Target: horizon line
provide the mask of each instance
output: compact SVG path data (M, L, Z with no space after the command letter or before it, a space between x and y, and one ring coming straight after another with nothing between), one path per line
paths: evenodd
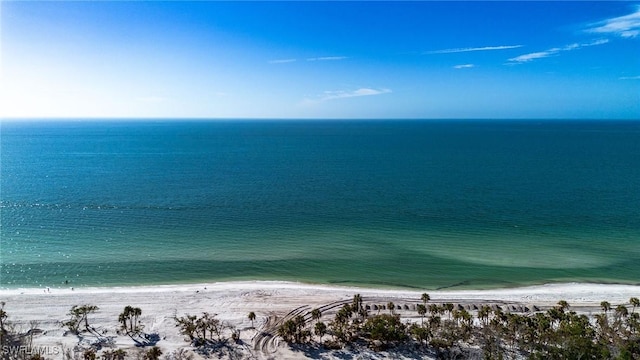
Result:
M368 117L328 117L324 118L320 117L257 117L85 117L1 117L0 122L56 122L103 121L126 122L165 121L190 121L213 122L218 121L222 122L227 121L310 121L314 122L325 121L626 121L631 122L636 121L640 121L638 118L604 118L568 117L564 118L550 117L382 117L378 118Z

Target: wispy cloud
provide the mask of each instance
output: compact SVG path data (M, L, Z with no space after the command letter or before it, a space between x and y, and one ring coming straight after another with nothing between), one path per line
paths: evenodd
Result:
M452 68L457 69L464 69L476 67L475 66L474 64L460 64L462 65L457 65Z
M327 91L324 92L320 95L314 98L308 98L303 101L303 105L304 104L310 105L332 100L357 97L380 95L393 92L389 89L385 88L378 89L370 88L360 88L356 90L349 90Z
M621 80L640 80L640 76L627 76L623 77L618 78Z
M378 95L392 92L390 89L379 89L365 88L361 88L353 91L342 91L344 90L336 91L326 91L320 98L321 101L331 100L336 99L356 97Z
M557 55L562 52L571 51L579 49L585 47L595 46L605 44L610 41L606 39L599 39L593 41L589 43L576 43L567 45L563 47L559 47L551 48L547 50L525 54L512 58L508 59L508 64L526 63L534 60L553 56Z
M637 6L634 12L630 14L601 21L592 25L586 30L587 32L603 34L611 34L626 38L633 38L640 35L640 6Z
M537 52L525 54L512 58L508 59L509 62L516 63L522 63L532 61L532 60L544 58L555 55L561 51L561 48L553 48L548 50L544 51Z
M334 61L348 59L348 57L344 56L327 56L323 57L319 57L307 58L305 60L309 62L318 61ZM277 64L290 63L298 61L298 59L294 58L290 58L286 59L280 59L270 60L269 63L272 64Z
M308 58L305 60L310 61L331 61L347 59L349 57L341 56L328 56L326 57L322 57Z
M524 45L502 45L500 46L493 46L477 47L457 48L445 49L441 50L429 51L422 53L425 54L440 54L461 53L465 52L486 51L505 50L519 48Z
M289 58L291 59L282 59L272 60L268 62L271 64L277 64L288 63L295 62L298 60L294 58Z

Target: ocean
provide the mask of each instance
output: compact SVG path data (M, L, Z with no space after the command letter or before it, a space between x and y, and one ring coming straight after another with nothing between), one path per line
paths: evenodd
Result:
M280 280L343 285L425 289L497 288L556 282L640 283L640 121L413 120L357 121L230 120L200 121L175 119L136 121L3 121L0 126L0 288L114 286L208 282L235 280Z

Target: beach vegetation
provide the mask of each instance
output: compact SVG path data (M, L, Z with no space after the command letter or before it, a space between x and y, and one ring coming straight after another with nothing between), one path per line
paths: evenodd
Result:
M251 311L253 312L249 312L247 318L248 316L248 318L251 322L251 327L254 328L254 320L256 319L256 315L255 312Z
M424 324L424 317L426 314L427 310L425 305L423 304L417 304L416 308L418 313L421 317L421 323Z
M443 306L444 311L448 314L449 319L453 318L452 317L452 313L454 308L454 304L450 303L447 303L443 304Z
M321 319L322 315L322 313L320 309L316 308L311 311L311 316L313 320L317 322Z
M635 309L640 306L640 299L636 297L631 297L629 301L629 302L632 306L632 313L635 313Z
M114 350L106 349L108 350L103 350L102 355L103 356L101 356L103 360L124 360L126 357L127 353L125 350L121 349L112 349Z
M2 319L2 324L0 327L0 360L44 360L44 356L40 353L41 349L38 345L34 345L34 336L42 331L38 327L38 321L30 321L28 329L25 331L18 325L12 321L9 321L9 315L4 309L5 302L0 302L0 316Z
M425 324L418 325L414 323L409 326L409 335L412 338L422 347L426 346L428 341L430 337L430 333L428 328L423 325Z
M162 354L163 353L159 347L155 346L153 346L144 353L144 360L158 360Z
M333 320L329 324L329 333L333 336L334 343L341 344L346 344L352 341L359 327L359 323L354 323L351 321L353 314L353 309L350 304L344 304L336 314Z
M4 310L5 302L3 301L1 302L0 303L0 347L2 347L6 346L8 338L7 323L8 315L6 311Z
M184 317L174 317L175 324L179 329L180 334L187 336L188 340L194 347L209 346L217 347L216 346L225 344L236 332L235 328L224 323L217 318L217 314L212 314L205 312L200 316L186 314Z
M390 346L395 345L404 341L408 338L405 324L401 320L399 315L382 314L368 318L362 328L362 337L369 342L369 344L373 349L380 350L384 350Z
M130 335L134 335L141 332L144 326L140 322L139 317L141 316L142 312L140 308L135 308L131 306L126 306L121 314L119 314L118 320L121 325L121 329Z
M98 306L86 304L84 305L74 305L70 310L68 314L70 317L70 319L62 324L63 326L68 328L71 333L78 334L80 331L80 326L84 325L84 329L88 331L90 330L88 315L99 310Z
M635 311L633 298L627 303L613 305L605 301L600 304L601 312L596 314L578 313L564 299L543 309L533 306L527 307L504 304L476 304L428 303L423 298L412 300L416 311L394 311L394 309L410 310L409 301L397 306L390 301L385 306L389 312L369 316L367 309L377 309L366 304L363 298L357 295L351 299L318 308L301 307L287 314L277 327L266 326L261 335L278 336L298 350L329 351L342 348L355 349L371 348L375 351L386 351L392 359L397 352L409 351L417 357L435 357L439 359L551 359L640 360L640 313ZM234 356L242 352L236 344L244 345L237 330L218 319L216 314L205 312L199 315L174 316L175 325L194 347L193 351L206 357L227 351ZM147 349L130 353L120 349L105 349L104 333L91 327L88 317L99 308L93 305L74 305L69 312L70 318L64 325L77 334L84 328L101 341L75 347L73 357L70 352L62 354L64 358L79 360L122 360L130 356L143 360L159 359L163 354L160 348L149 342ZM5 310L4 303L0 303L0 349L11 348L32 349L34 335L42 333L36 321L30 322L28 331L18 330ZM126 306L118 319L121 327L129 335L142 329L139 323L141 309ZM31 357L9 357L0 352L0 359L34 360L45 358L34 350ZM184 352L165 355L165 359L190 359L191 353ZM252 322L255 318L255 313L251 312L247 316ZM321 321L323 314L320 309L324 310L327 323Z
M176 317L174 318L176 325L179 329L180 334L187 336L190 342L193 342L196 338L195 334L196 330L196 322L197 316L193 315L188 315L188 314L180 318Z
M231 340L235 343L240 343L242 342L240 336L240 330L236 329L232 329L231 334Z
M168 354L164 356L166 360L192 360L194 357L193 353L186 349L182 348L175 350Z
M394 314L395 304L392 302L388 302L387 307L389 310L391 314Z
M298 315L291 319L286 321L277 329L278 336L282 337L287 343L293 343L300 344L307 343L311 338L311 331L306 328L306 321L302 315Z
M8 316L7 312L4 310L5 302L3 301L1 302L0 303L0 334L2 334L6 333L6 327L5 329L6 320Z
M428 293L424 293L421 295L421 299L422 301L424 306L426 306L427 302L429 302L431 299L429 294Z
M359 321L362 322L368 316L368 312L364 306L363 305L363 300L360 294L356 294L355 296L354 294L353 300L351 305L351 309L353 313L358 315L359 317Z
M83 355L83 359L86 360L96 360L96 352L93 348L89 348L89 349L84 350Z
M314 334L319 337L319 342L322 343L322 337L326 334L327 330L327 327L325 323L320 321L319 321L315 323L314 330Z
M427 304L428 299L415 303L420 320L416 316L403 318L400 313L392 312L396 307L391 301L385 306L391 312L369 316L363 321L357 309L366 309L366 305L355 295L353 301L342 305L335 313L332 321L327 325L318 321L312 329L318 340L327 349L337 349L347 346L365 345L377 351L410 348L427 356L435 355L437 359L464 358L504 359L640 359L640 314L628 309L628 304L613 306L605 301L600 305L603 312L590 317L573 311L569 303L563 300L545 310L532 306L533 311L528 307L485 304L464 307L450 303L436 304ZM311 341L303 313L284 322L278 329L278 335L288 343L305 344ZM322 337L326 334L332 335L332 340L323 342ZM375 311L383 306L371 306Z

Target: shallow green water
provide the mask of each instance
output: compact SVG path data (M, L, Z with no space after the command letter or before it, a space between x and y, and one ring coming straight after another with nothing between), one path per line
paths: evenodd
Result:
M339 284L424 288L499 287L559 281L580 281L638 283L640 278L640 122L413 121L325 122L211 122L163 121L139 123L133 122L3 123L1 130L1 286L81 286L174 283L250 279L270 279Z

